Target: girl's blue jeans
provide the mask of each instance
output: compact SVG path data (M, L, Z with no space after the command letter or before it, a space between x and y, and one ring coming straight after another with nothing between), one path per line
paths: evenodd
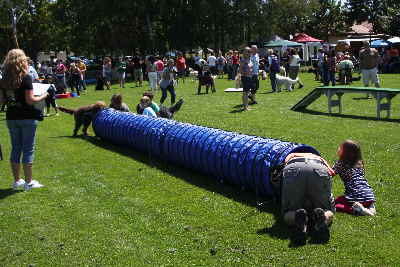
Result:
M34 120L29 119L25 120L7 120L7 124L9 131L11 139L11 143L12 147L11 152L10 161L14 163L20 163L22 154L22 163L26 164L33 163L34 157L34 153L35 135L38 121Z

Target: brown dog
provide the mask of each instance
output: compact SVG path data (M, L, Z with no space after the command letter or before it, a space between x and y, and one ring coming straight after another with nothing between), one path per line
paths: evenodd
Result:
M77 109L70 109L62 107L59 107L59 110L66 113L73 115L74 115L75 123L75 127L73 133L73 137L77 136L77 134L81 126L83 125L83 135L87 136L87 130L91 123L94 117L97 113L105 108L106 108L106 104L102 101L99 101L94 104L86 106L81 107Z

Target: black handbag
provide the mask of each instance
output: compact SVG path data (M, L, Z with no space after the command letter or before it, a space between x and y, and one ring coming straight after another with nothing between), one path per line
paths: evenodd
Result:
M29 118L40 121L43 121L44 117L43 112L35 107L31 105L24 104L17 102L14 96L7 96L6 101L7 109L17 109L20 114L27 118Z

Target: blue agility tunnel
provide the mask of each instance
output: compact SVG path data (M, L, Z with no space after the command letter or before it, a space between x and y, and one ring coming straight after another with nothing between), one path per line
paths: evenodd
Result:
M161 118L154 118L146 116L120 112L108 108L98 113L93 123L93 127L97 136L115 144L128 146L134 149L168 161L175 164L207 174L217 179L225 181L244 189L256 191L260 195L267 196L274 196L274 191L270 181L270 173L271 169L283 163L287 155L294 152L306 152L320 155L314 148L306 145L246 135L169 120Z

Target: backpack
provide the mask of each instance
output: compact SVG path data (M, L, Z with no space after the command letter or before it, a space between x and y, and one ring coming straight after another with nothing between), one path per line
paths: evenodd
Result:
M276 72L279 73L280 71L280 64L279 60L277 56L273 55L272 57L271 66L270 68L272 72Z

